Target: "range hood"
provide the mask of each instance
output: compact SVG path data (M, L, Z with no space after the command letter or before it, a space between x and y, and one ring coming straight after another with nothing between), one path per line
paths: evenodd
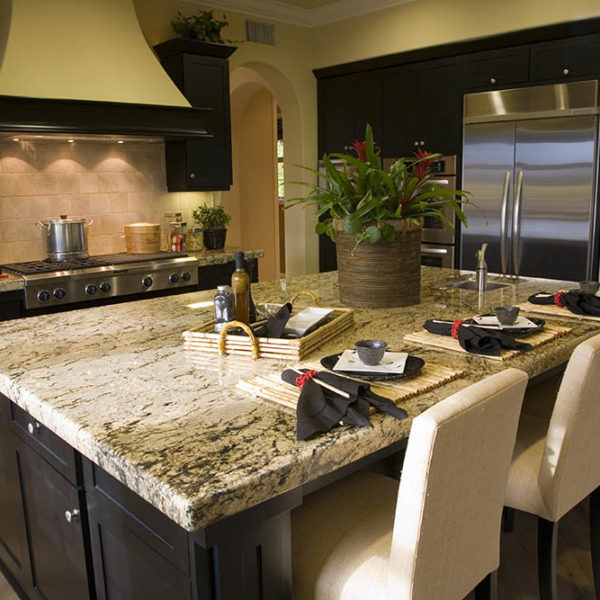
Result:
M191 137L209 137L204 126L209 109L193 108L165 72L145 40L139 25L132 0L0 0L0 131L39 133L65 133L160 136L168 138Z

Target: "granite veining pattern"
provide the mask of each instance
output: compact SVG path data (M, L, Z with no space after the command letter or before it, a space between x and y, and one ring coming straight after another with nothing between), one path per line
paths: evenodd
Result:
M91 308L0 323L0 392L190 532L250 507L407 437L412 419L401 421L378 414L372 416L373 429L339 428L308 442L295 441L295 415L235 389L236 382L261 374L282 372L286 361L212 355L193 359L184 353L181 333L212 317L212 292L206 291ZM465 318L478 312L478 294L460 289L440 289L435 282L453 275L449 270L423 268L422 304L398 309L357 309L354 326L310 355L310 361L352 346L357 338L384 338L395 351L403 348L403 334L419 329L425 318ZM600 331L599 323L569 320L572 332L556 341L500 364L470 355L406 347L429 362L465 369L468 375L402 403L411 417L482 377L514 365L534 376L565 362L578 342ZM313 290L324 305L339 305L336 273L328 273L253 285L255 301L284 301L300 290ZM486 294L480 309L519 302L537 290L557 291L564 285L528 282Z
M0 278L0 293L5 292L24 289L24 280L20 277L12 274L6 273L7 277Z

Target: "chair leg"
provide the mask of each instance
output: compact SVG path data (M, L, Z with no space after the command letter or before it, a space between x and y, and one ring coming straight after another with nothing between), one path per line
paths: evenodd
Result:
M497 600L497 571L493 571L486 576L476 587L474 591L475 600Z
M505 533L512 533L514 528L514 524L516 509L505 506L503 510L502 519L502 531Z
M538 546L537 550L538 556L538 575L540 600L557 600L557 585L556 568L557 544L558 522L554 522L538 517L538 538L537 542Z
M590 537L592 561L596 599L600 600L600 486L591 493L589 498L590 520Z

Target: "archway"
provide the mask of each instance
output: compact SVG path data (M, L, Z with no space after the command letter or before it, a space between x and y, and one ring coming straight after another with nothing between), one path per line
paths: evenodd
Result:
M302 113L294 88L285 75L267 63L250 62L232 70L230 82L232 118L232 152L234 183L230 191L222 193L222 202L233 215L230 244L259 246L269 252L261 262L261 280L279 276L279 241L277 179L277 117L278 107L283 120L283 143L285 150L286 181L307 179L307 173L294 165L305 164ZM285 211L284 217L285 257L285 276L301 275L315 270L317 245L310 213L298 208ZM285 187L285 198L307 193L304 187L287 183ZM266 135L270 136L271 158L267 149ZM262 227L256 229L257 223L263 223ZM266 115L270 109L271 119ZM267 175L267 161L270 169Z

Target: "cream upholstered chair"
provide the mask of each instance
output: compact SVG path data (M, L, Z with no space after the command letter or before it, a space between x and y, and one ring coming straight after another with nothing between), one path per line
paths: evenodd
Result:
M570 358L556 397L554 408L549 419L525 414L521 416L513 460L509 473L505 503L507 507L538 515L538 575L541 600L556 599L556 544L559 519L591 493L590 517L596 598L600 598L600 493L594 490L600 486L600 334L578 345ZM555 398L547 398L549 405Z
M397 480L369 472L358 473L306 497L303 505L292 512L292 553L294 600L462 600L475 586L478 598L489 598L495 585L493 574L499 565L500 526L504 493L527 376L517 369L508 369L470 386L434 406L415 418L413 422L399 488Z

